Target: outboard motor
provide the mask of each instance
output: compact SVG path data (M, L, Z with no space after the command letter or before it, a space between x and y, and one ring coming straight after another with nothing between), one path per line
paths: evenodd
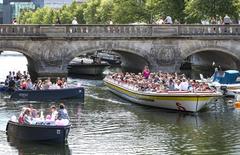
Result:
M227 91L227 86L221 86L220 89L221 91L222 89L223 95L226 95Z

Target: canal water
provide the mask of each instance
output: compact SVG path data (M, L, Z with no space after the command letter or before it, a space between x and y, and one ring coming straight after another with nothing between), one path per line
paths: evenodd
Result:
M219 99L210 104L204 111L197 114L189 114L136 105L120 98L109 92L101 80L89 80L68 77L69 82L82 83L85 87L86 91L86 95L84 103L73 100L64 101L70 116L72 125L67 145L59 145L19 142L13 139L8 139L5 130L7 122L11 116L18 115L22 107L26 106L30 103L20 101L14 102L9 100L9 96L0 94L0 154L50 154L48 155L59 154L122 154L238 154L240 151L240 111L233 108L233 105L223 99ZM22 56L0 56L0 76L4 77L9 70L26 70L26 59ZM36 109L44 110L47 115L47 109L53 104L57 105L60 103L55 103L31 102Z

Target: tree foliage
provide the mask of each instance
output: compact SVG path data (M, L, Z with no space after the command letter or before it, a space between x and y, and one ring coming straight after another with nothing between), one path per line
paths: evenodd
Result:
M223 17L227 14L233 19L238 19L240 14L240 0L87 0L87 2L79 4L75 1L70 5L65 5L59 9L54 9L47 7L39 8L34 11L30 10L22 10L20 15L18 18L18 22L24 24L55 24L58 18L62 24L70 24L74 16L77 18L78 23L83 24L107 24L111 20L116 24L125 24L139 22L153 23L160 18L164 18L167 16L171 16L174 20L178 20L182 23L199 23L203 19L217 18Z
M202 19L209 19L213 17L216 19L219 18L223 17L227 14L231 17L236 19L239 18L240 5L240 1L238 0L188 0L190 1L186 2L186 7L185 12L187 16L186 17L186 21L191 22L198 22Z
M119 23L124 24L138 22L145 22L146 20L145 15L146 17L145 2L144 0L114 0L114 3L112 13L112 19L114 23Z

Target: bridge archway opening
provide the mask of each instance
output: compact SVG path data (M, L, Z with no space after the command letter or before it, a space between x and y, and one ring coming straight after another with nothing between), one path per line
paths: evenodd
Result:
M209 77L213 74L214 70L216 67L221 70L235 69L238 70L239 68L240 60L238 60L235 56L225 52L218 50L204 50L193 53L185 58L181 65L180 70L184 72L185 71L191 71L192 74L196 73L196 75L191 75L191 77L199 77L199 73L201 73L206 76Z
M0 53L0 71L1 69L0 80L1 82L5 80L7 75L9 75L9 73L10 71L15 73L15 76L18 71L19 71L23 74L25 72L28 74L30 74L32 80L33 80L37 79L35 71L34 64L33 60L28 56L22 52L21 51L13 50L1 50Z
M135 53L127 50L117 49L105 50L107 49L95 49L93 50L81 52L73 59L72 59L68 65L68 74L78 74L87 72L88 69L90 73L91 68L97 70L99 70L97 68L100 68L101 64L97 67L95 65L85 65L87 61L88 62L92 62L92 64L94 64L93 58L101 58L101 59L109 64L105 69L108 68L108 70L115 72L123 71L126 72L133 72L137 73L142 71L145 65L149 65L148 61L142 56ZM80 70L81 64L89 67L90 68L85 67L85 71L75 71L77 70L72 68L75 64L79 64L78 65ZM103 57L106 59L105 59L104 60L102 56L98 56L96 55L100 53L105 53L109 54L110 53L110 56ZM114 55L114 59L118 61L120 61L120 63L113 63L109 62L113 60L111 55ZM88 58L92 59L89 61L84 58L90 59ZM99 59L96 59L97 63ZM108 58L105 57L110 57Z
M139 73L137 72L142 72L143 68L145 67L143 66L149 65L149 62L142 56L128 51L122 50L112 50L116 53L119 54L120 57L122 62L121 65L121 66L123 70L123 71L132 72Z

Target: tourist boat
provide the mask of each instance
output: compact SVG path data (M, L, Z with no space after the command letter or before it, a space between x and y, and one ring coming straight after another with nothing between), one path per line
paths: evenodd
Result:
M201 81L209 84L209 86L217 88L217 90L222 91L224 95L229 96L234 96L237 91L235 91L240 89L240 72L236 70L227 70L225 71L215 71L215 73L210 77L212 78L206 79L203 77L204 76L200 74Z
M109 63L112 67L113 66L121 65L121 60L120 56L117 55L110 51L96 51L95 54L92 55L91 58L98 58Z
M96 63L93 59L85 58L78 58L78 57L72 60L68 66L68 73L71 74L88 75L96 76L101 75L102 75L103 71L110 65L106 62L102 61Z
M127 86L119 84L118 82L106 77L104 80L105 85L110 89L110 91L130 101L138 104L156 107L168 109L170 109L182 111L197 112L203 108L206 104L210 102L215 98L221 96L221 93L217 92L208 91L199 92L177 91L168 91L159 93L153 92L145 92L130 88Z
M68 99L79 99L84 100L84 88L82 87L74 87L72 88L67 88L55 89L37 90L17 90L11 93L11 95L10 99L14 100L18 100L37 101L54 101Z
M34 125L20 124L16 122L10 121L8 121L6 129L7 135L10 137L15 138L22 141L35 141L59 143L65 143L65 142L67 139L70 129L70 127L71 125L60 126L52 125Z

